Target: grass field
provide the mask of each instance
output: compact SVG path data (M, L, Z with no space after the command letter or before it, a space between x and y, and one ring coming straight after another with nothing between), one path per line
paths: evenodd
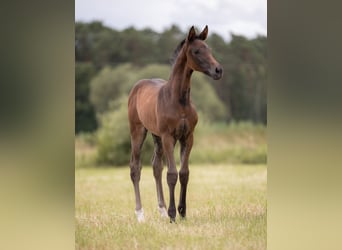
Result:
M151 167L143 167L140 185L146 222L141 224L137 223L134 212L135 205L133 187L129 175L129 168L77 168L75 175L75 229L76 249L235 249L266 249L266 233L267 203L266 199L267 179L267 167L263 165L191 165L187 201L187 220L181 220L177 214L177 224L170 224L168 218L160 218L157 208L157 203L155 185ZM165 167L163 174L164 194L168 203L168 193L165 176L167 171ZM176 185L176 201L178 204L179 190L179 183Z

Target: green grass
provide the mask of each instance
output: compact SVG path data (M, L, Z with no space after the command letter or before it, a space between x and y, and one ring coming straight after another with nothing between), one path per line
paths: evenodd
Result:
M146 222L140 225L136 220L134 212L135 205L133 187L129 175L129 168L78 168L75 173L76 249L235 249L266 249L266 207L267 169L265 165L191 165L187 202L187 220L181 220L177 214L177 224L170 224L168 218L160 218L157 208L155 185L151 167L143 167L140 187ZM165 179L166 167L163 173L164 195L168 202L168 191ZM176 185L176 200L178 204L179 190L179 183Z

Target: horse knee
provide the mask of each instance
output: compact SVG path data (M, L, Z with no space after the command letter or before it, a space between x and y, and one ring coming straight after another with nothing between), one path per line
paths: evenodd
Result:
M180 183L183 185L186 185L188 183L189 175L189 171L180 171L179 174Z
M177 182L178 176L177 172L173 173L169 173L168 171L167 176L167 182L169 186L173 186L173 187L175 186Z
M138 168L131 167L130 174L131 179L133 183L138 182L140 181L141 171L141 170L142 169Z
M157 165L158 166L153 166L153 174L156 179L160 179L162 175L162 167Z

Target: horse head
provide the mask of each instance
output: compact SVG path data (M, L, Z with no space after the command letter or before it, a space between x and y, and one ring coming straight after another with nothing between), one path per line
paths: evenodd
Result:
M201 72L211 77L215 80L217 80L221 78L223 74L223 68L216 60L213 56L211 50L208 46L204 41L207 37L208 33L208 26L206 26L201 33L197 35L193 25L192 26L185 41L184 48L187 50L185 51L187 58L187 64L192 70Z

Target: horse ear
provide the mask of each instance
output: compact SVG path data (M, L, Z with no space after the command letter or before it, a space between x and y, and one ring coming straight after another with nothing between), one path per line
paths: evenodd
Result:
M198 37L202 40L205 40L207 38L208 32L208 27L207 24L201 33L200 33Z
M196 38L196 33L193 25L190 29L187 39L190 43L191 42Z

